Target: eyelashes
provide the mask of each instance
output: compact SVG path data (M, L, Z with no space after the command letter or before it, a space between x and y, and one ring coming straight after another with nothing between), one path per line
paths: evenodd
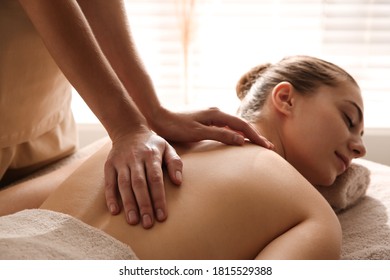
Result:
M351 132L353 131L357 133L359 129L360 124L359 122L355 123L352 116L351 118L350 115L347 113L343 113L343 115L344 121L346 125ZM364 132L363 128L360 132L360 136L363 136Z
M349 128L353 128L354 126L354 124L351 117L349 117L349 115L345 113L344 114L344 118L345 116L346 123Z

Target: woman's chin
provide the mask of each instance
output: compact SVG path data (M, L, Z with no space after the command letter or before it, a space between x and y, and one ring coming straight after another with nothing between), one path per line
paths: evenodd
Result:
M326 187L333 185L338 175L336 174L328 174L328 176L324 176L318 177L315 184L312 185Z

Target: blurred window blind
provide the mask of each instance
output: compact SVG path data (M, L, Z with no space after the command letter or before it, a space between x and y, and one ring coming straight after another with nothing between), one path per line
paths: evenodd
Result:
M345 66L358 81L362 90L365 103L365 112L366 126L373 127L390 127L390 112L388 108L390 101L390 0L326 0L323 6L323 54L329 57L333 60Z
M235 95L235 85L240 76L251 67L264 62L275 62L287 55L304 54L317 56L331 61L343 67L355 77L361 86L366 106L366 125L372 127L390 127L390 112L387 108L390 103L390 0L223 0L126 0L126 8L135 42L142 59L154 83L160 99L165 106L172 109L187 107L203 108L215 105L228 112L234 113L239 101Z

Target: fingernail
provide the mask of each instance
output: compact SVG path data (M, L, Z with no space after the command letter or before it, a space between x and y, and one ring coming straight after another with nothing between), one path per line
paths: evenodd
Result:
M117 208L115 204L110 204L109 208L111 213L116 213L117 212Z
M128 212L128 217L130 225L131 224L133 224L133 225L138 223L138 216L134 210L132 210Z
M181 182L182 180L182 175L181 171L176 171L176 179Z
M162 209L157 209L156 214L157 218L159 221L163 221L165 218L165 217L164 213Z
M144 214L142 218L143 222L143 226L146 228L148 228L152 226L152 220L150 216L151 215L145 214Z
M273 149L274 145L267 139L264 137L262 137L262 138L266 145L266 148L271 149Z
M233 139L234 143L241 145L244 144L245 140L244 137L240 136L242 135L235 134Z

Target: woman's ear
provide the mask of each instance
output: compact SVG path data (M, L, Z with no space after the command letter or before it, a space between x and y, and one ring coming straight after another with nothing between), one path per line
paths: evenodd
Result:
M287 82L281 82L274 87L272 93L272 101L274 105L275 108L281 113L285 115L289 115L291 112L293 108L295 100L294 92L294 88L291 83Z

